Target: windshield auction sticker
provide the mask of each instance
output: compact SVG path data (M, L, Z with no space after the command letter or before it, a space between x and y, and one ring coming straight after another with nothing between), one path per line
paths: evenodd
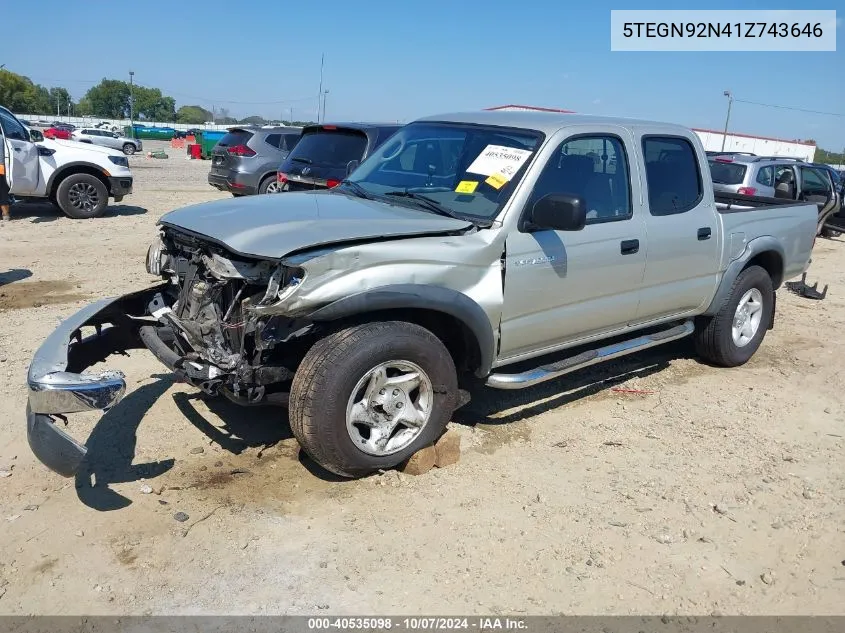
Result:
M526 159L531 155L531 151L504 146L494 145L488 145L479 155L467 169L467 172L487 176L499 174L509 181L513 177Z

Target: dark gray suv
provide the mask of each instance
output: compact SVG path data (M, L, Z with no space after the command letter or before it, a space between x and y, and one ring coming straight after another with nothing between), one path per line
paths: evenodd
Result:
M260 127L247 126L230 128L228 132L211 151L211 169L208 176L208 183L220 190L229 192L236 196L275 193L279 185L276 177L277 167L299 141L302 128L288 127Z

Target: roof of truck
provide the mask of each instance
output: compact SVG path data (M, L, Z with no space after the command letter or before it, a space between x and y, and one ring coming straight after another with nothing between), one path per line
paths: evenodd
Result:
M488 110L440 114L421 118L416 121L430 121L484 124L536 130L548 135L555 132L563 127L574 125L612 125L626 127L645 125L652 127L680 130L690 132L689 128L676 124L627 118L551 112L525 111L492 111Z

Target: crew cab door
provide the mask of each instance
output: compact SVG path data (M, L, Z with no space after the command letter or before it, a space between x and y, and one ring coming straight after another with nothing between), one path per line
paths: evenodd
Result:
M633 151L633 138L627 130L610 126L604 129L591 126L588 132L578 133L575 128L567 128L540 171L521 213L523 218L537 200L550 193L562 193L581 197L587 208L587 224L581 231L531 230L520 223L510 231L506 243L504 302L501 327L500 360L532 356L607 332L624 328L636 314L645 262L646 233L639 204L640 198L639 175Z
M39 181L39 161L38 146L32 142L26 129L6 108L0 108L0 133L4 147L4 163L6 179L12 194L26 195L36 191Z
M798 199L816 204L819 209L821 223L838 210L838 200L834 184L828 173L820 168L802 165L797 167L800 177L799 181L800 185Z
M681 136L639 134L639 145L645 170L647 204L644 220L649 239L644 276L636 322L641 323L674 315L681 316L697 312L711 298L718 282L722 236L704 152L699 156L691 139Z

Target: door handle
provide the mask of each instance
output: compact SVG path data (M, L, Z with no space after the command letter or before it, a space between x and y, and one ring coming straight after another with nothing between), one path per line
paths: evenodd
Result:
M703 227L698 229L697 236L698 240L705 240L710 239L711 235L711 227Z
M620 251L622 255L634 254L638 252L639 248L639 239L633 239L631 240L623 240L620 245Z

